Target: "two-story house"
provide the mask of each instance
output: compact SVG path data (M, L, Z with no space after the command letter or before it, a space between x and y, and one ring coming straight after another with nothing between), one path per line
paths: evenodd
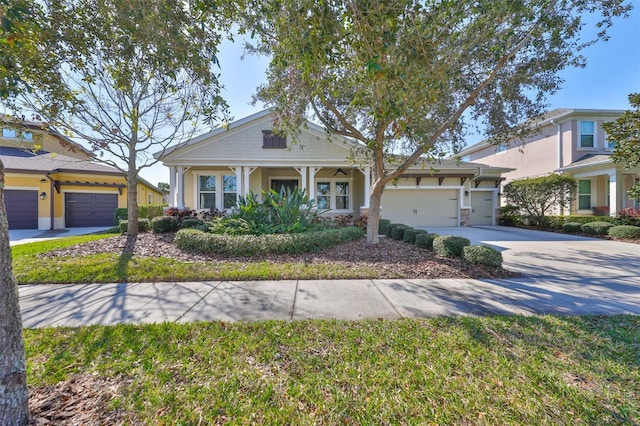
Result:
M0 157L5 169L4 199L8 217L9 229L58 229L71 227L110 226L114 224L114 209L127 206L126 174L115 168L93 161L93 153L58 133L45 127L42 123L22 120L17 122L0 114ZM138 204L161 204L163 194L158 188L142 179L138 184Z
M611 162L611 154L616 142L608 139L602 127L603 123L614 120L624 112L618 110L566 109L555 109L545 114L538 120L532 121L531 126L538 129L533 135L524 140L513 140L505 144L495 145L489 139L465 148L459 155L465 161L478 161L496 167L512 168L514 170L503 174L506 178L503 185L515 179L541 176L553 173L568 173L578 180L578 193L571 209L571 214L600 214L608 212L613 216L621 209L638 206L638 201L630 199L627 192L640 178L640 166L626 171L623 166Z

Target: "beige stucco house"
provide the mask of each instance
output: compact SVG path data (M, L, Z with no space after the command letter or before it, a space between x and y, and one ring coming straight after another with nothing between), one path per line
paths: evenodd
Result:
M4 196L10 229L57 229L73 227L113 226L115 208L127 206L127 192L125 175L117 169L92 161L92 153L61 135L43 127L41 123L23 121L18 124L0 120L0 157L5 169L5 179ZM138 204L162 204L162 191L142 179L138 185Z
M356 153L359 146L352 141L336 135L329 135L325 129L310 122L302 129L298 143L272 133L273 116L268 109L232 123L226 128L219 128L155 155L170 169L170 205L181 208L231 210L239 196L252 192L258 194L265 190L297 186L305 190L320 209L325 210L328 215L352 215L356 217L368 212L371 180L371 163ZM498 199L498 184L502 179L501 174L509 169L447 160L438 163L416 165L396 181L386 186L382 199L382 217L413 226L455 226L495 224Z
M495 167L512 168L512 171L505 173L505 184L515 179L542 176L551 173L567 173L578 179L578 193L575 201L571 208L572 214L601 214L608 211L613 217L621 209L638 206L638 202L629 198L627 192L640 178L640 166L626 171L621 165L612 163L611 154L616 141L608 140L602 127L603 123L614 120L624 112L619 110L557 109L547 113L540 119L530 124L540 129L534 135L523 141L513 141L497 146L490 140L482 141L463 150L459 155L466 161L479 161Z

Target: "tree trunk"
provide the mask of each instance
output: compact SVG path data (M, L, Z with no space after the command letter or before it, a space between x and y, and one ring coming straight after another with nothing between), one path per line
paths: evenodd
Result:
M384 187L384 184L380 184L379 180L372 184L369 205L369 210L367 224L367 243L372 244L378 244L379 242L378 231L379 227L380 211L381 199Z
M134 236L138 234L138 214L137 191L137 186L138 180L136 171L129 169L127 176L127 198L128 218L127 235Z
M26 383L26 366L20 309L19 304L17 283L12 272L12 263L8 229L8 220L4 200L4 166L0 160L0 425L26 425L28 420L28 391Z

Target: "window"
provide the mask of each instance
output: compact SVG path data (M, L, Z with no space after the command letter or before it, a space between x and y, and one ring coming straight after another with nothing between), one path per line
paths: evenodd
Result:
M284 136L275 134L270 130L263 130L263 149L282 149L287 147L286 143L286 139Z
M605 148L606 148L610 150L614 149L616 145L616 141L614 140L609 139L605 133Z
M579 121L580 131L580 138L578 142L578 148L596 148L595 131L595 121Z
M318 209L325 210L329 209L334 210L350 210L350 200L351 196L350 189L350 181L334 180L321 180L316 182L316 204Z
M346 210L350 208L349 203L349 182L336 182L335 186L336 192L335 190L336 196L336 204L335 208L341 210Z
M200 175L199 178L199 201L198 208L203 209L216 209L216 175Z
M5 138L16 138L17 136L17 130L13 129L3 128L2 131L2 137Z
M148 204L152 204L152 194L148 194L148 198L147 202Z
M235 175L223 175L223 209L232 208L236 206L237 202L237 179Z
M320 181L322 182L317 182L316 187L316 201L318 209L326 210L331 208L331 189L330 191L331 186L330 182L326 181Z
M578 210L587 210L591 209L591 180L578 180Z

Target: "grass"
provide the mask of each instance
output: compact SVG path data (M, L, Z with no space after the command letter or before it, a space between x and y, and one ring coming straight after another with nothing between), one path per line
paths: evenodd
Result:
M99 326L75 329L42 329L25 331L30 386L43 386L81 375L122 378L127 385L107 408L124 410L128 422L138 424L473 424L638 424L640 417L640 316L564 317L545 316L349 322L343 321L318 321L242 323L214 323Z
M258 280L281 279L328 279L379 278L379 272L373 267L364 266L356 268L333 264L284 263L224 261L210 262L186 262L168 258L147 258L135 257L130 254L95 254L78 257L67 256L51 258L40 256L45 252L94 240L113 236L115 234L102 234L71 237L12 246L13 266L14 274L19 284L56 283L101 283L124 282L154 282L208 280Z

